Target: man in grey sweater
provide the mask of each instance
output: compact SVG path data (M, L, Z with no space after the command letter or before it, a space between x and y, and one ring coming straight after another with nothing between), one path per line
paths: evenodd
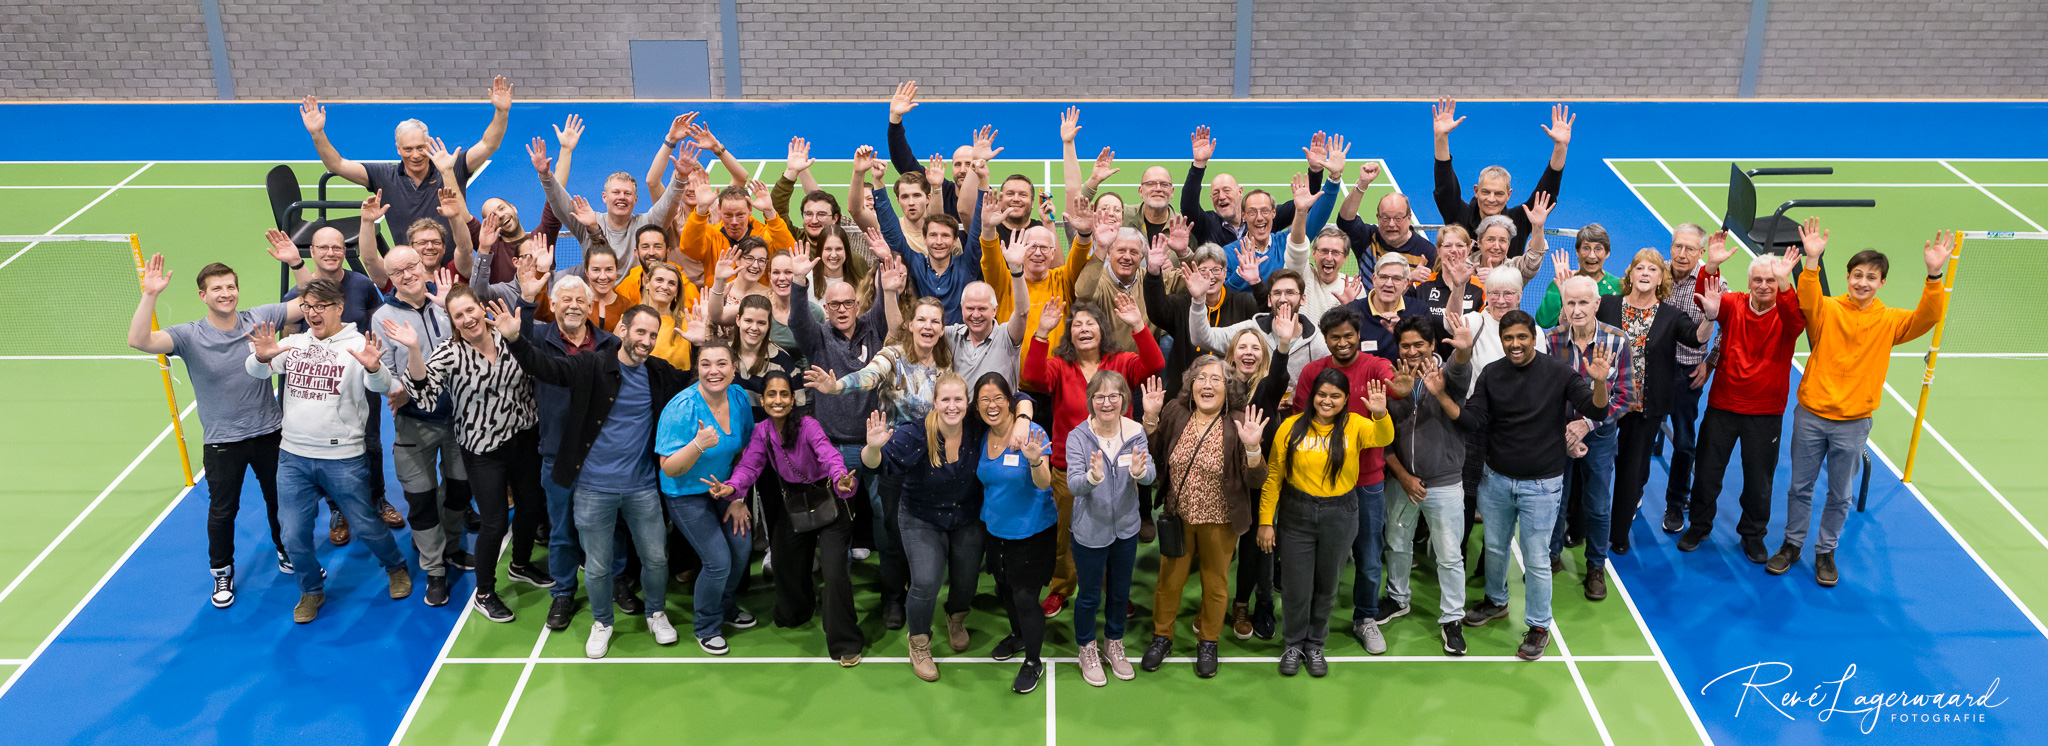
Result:
M1473 373L1470 363L1471 332L1455 313L1444 316L1454 354L1446 364L1433 353L1438 342L1430 316L1403 317L1394 331L1399 357L1388 405L1396 430L1395 441L1385 454L1392 480L1386 492L1387 597L1378 602L1379 623L1404 614L1409 610L1409 577L1418 515L1428 522L1440 592L1440 635L1446 655L1462 656L1466 649L1460 627L1464 612L1465 578L1460 545L1464 527L1463 469L1465 456L1464 437L1454 419Z

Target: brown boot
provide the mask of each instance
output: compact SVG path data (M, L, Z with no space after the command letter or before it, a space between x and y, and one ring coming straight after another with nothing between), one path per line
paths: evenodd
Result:
M1605 578L1605 567L1589 567L1584 580L1585 596L1588 600L1597 601L1604 600L1607 596L1607 586Z
M405 520L390 503L386 502L381 505L379 512L380 519L389 529L399 529L405 527Z
M339 512L334 512L331 517L329 537L332 544L336 546L342 546L348 544L351 539L351 533L349 525L343 514Z
M970 636L966 626L967 611L948 615L947 623L948 641L949 645L955 653L964 653L970 645Z
M316 619L320 609L324 603L324 594L318 593L314 594L303 594L293 612L294 622L301 624L307 623Z
M389 596L394 600L407 598L412 591L413 583L409 575L408 568L404 567L399 567L386 570L389 581Z
M936 682L939 678L939 672L930 650L930 635L913 635L908 638L910 663L916 676L925 682Z

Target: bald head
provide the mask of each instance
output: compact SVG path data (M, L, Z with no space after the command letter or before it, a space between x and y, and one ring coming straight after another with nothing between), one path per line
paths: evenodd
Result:
M1376 207L1376 221L1386 245L1398 247L1406 244L1412 234L1411 206L1407 197L1399 193L1390 193L1379 200Z
M419 253L407 245L399 245L390 250L384 257L384 264L396 295L416 307L425 294L429 271Z
M1238 218L1242 195L1242 189L1237 180L1231 174L1218 174L1210 181L1210 196L1213 208L1219 217L1229 221L1234 221Z
M330 279L338 279L340 275L347 250L345 237L338 229L331 227L323 227L314 233L311 241L310 252L319 274Z
M1143 173L1139 189L1144 207L1149 211L1158 212L1166 209L1172 194L1173 184L1171 175L1164 167L1154 166L1146 169Z
M960 301L961 320L968 326L971 335L982 338L992 331L997 307L997 300L992 286L984 282L976 281L967 285L963 290Z

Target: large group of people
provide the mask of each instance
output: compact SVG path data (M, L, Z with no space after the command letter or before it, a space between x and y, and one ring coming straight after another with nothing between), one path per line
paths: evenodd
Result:
M1777 576L1811 554L1815 580L1832 587L1854 463L1871 423L1891 347L1928 331L1942 314L1947 235L1924 245L1927 281L1917 309L1892 309L1875 298L1891 269L1885 253L1866 249L1847 260L1847 294L1824 296L1817 268L1829 235L1809 218L1796 251L1755 257L1734 293L1719 271L1737 250L1724 233L1678 224L1666 252L1644 247L1609 274L1610 233L1591 224L1552 254L1544 227L1560 193L1574 117L1560 105L1543 128L1553 143L1542 174L1520 202L1506 168L1486 166L1466 193L1450 156L1456 102L1433 107L1435 240L1398 191L1376 201L1374 222L1358 216L1380 165L1368 159L1347 182L1349 142L1316 132L1286 189L1247 189L1212 165L1219 138L1197 128L1180 194L1166 167L1145 168L1133 196L1108 188L1119 170L1108 147L1089 165L1078 158L1079 110L1060 112L1066 202L1056 206L1026 174L1002 174L994 127L976 131L948 157L918 158L904 120L919 106L913 81L889 103L885 152L854 152L846 201L821 188L807 141L793 139L777 183L757 182L695 113L675 117L644 179L612 172L594 200L566 191L583 124L575 116L527 148L543 200L530 230L510 194L469 207L468 176L500 146L513 97L502 77L490 92L497 114L478 143L451 151L417 119L396 125L397 163L357 163L328 144L323 108L309 95L300 112L326 169L371 191L354 238L328 224L303 248L272 231L271 252L296 278L285 302L242 308L236 270L210 263L195 277L207 316L153 332L149 319L172 274L151 258L128 343L186 360L204 427L213 605L236 600L234 522L248 469L265 499L279 569L300 585L295 622L314 622L326 598L314 523L327 503L331 544L362 540L388 575L390 596L449 604L451 570L476 573L470 606L492 623L515 619L500 590L512 582L549 590L548 628L565 631L588 603L587 656L605 657L619 615L640 615L658 644L676 644L678 612L705 653L729 653L728 631L756 626L740 591L773 577L773 624L799 628L818 615L831 657L854 667L870 642L857 621L865 611L905 634L914 675L938 680L937 637L956 656L970 649L967 621L980 574L990 572L1010 627L992 657L1023 660L1013 688L1029 693L1043 677L1047 621L1069 611L1083 678L1094 687L1162 667L1188 618L1198 676L1217 675L1221 635L1279 641L1279 673L1327 675L1326 645L1347 563L1352 584L1349 628L1367 654L1386 652L1385 622L1410 612L1414 576L1435 576L1443 653L1466 654L1463 631L1509 614L1509 578L1524 578L1522 660L1540 659L1551 639L1553 580L1582 544L1584 597L1606 599L1608 558L1629 552L1657 431L1669 422L1672 457L1660 526L1687 553L1708 544L1731 451L1742 444L1739 551ZM1789 404L1791 474L1781 548L1766 551L1778 441ZM1142 543L1160 555L1149 611L1131 597ZM858 609L849 566L879 562L878 607ZM403 515L381 495L386 443L403 493ZM1789 368L1802 331L1813 349L1794 399ZM1533 315L1523 302L1547 255L1554 272ZM581 261L558 267L554 245L564 230L580 243ZM1812 492L1823 467L1830 479L1815 531ZM1134 666L1125 635L1149 613ZM1182 597L1191 574L1201 587L1191 616ZM353 239L362 272L343 267Z

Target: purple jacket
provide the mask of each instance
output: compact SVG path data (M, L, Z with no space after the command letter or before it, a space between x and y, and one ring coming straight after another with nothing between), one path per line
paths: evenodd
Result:
M772 420L764 419L756 425L753 435L726 483L735 489L734 496L743 495L759 478L767 462L772 459L776 472L787 483L815 483L825 479L835 495L843 499L851 497L851 493L839 493L836 482L847 473L841 453L832 444L817 421L809 416L800 416L797 423L797 442L794 448L785 447L781 439L781 434Z

